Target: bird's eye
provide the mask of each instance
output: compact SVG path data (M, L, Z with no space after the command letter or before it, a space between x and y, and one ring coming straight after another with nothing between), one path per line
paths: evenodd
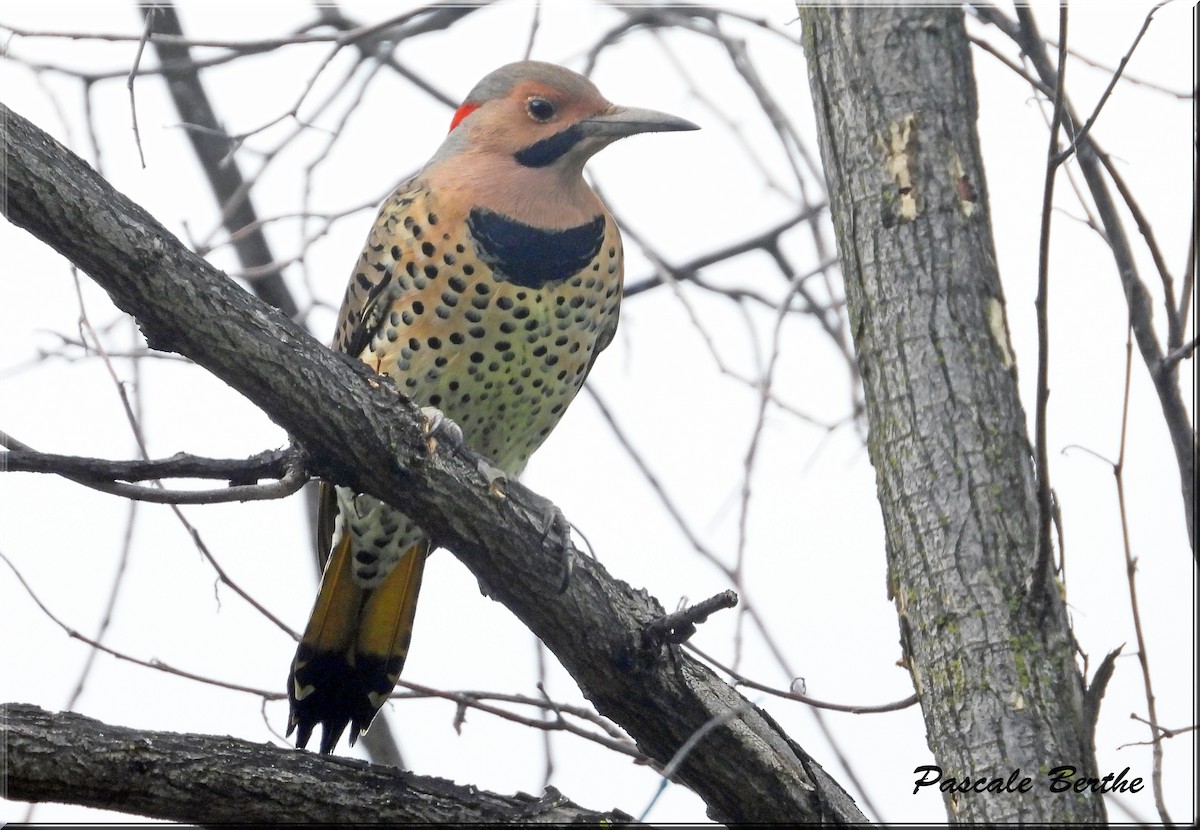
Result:
M547 100L542 98L530 98L527 104L527 108L528 112L532 118L540 122L545 122L551 119L555 115L556 111L554 104Z

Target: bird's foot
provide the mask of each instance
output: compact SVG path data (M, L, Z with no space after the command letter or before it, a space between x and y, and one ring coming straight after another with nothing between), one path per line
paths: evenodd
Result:
M463 445L463 433L461 427L435 407L425 406L420 409L423 419L422 433L427 445L430 455L437 451L439 438L456 451Z
M504 485L508 479L508 475L502 470L481 457L476 460L476 467L479 473L487 480L489 487L489 493L498 498L505 498L507 495L504 489Z
M559 546L559 555L562 571L562 577L557 593L563 593L568 588L574 567L575 557L571 540L571 524L562 511L555 504L547 502L546 508L541 516L543 527L541 540L544 544L553 532L557 539L563 540Z

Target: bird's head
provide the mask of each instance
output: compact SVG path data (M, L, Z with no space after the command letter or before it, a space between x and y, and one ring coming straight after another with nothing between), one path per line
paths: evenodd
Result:
M502 66L479 81L457 110L451 122L450 134L438 155L463 151L510 158L518 165L529 168L557 168L562 173L579 173L590 156L614 141L637 133L699 129L688 120L652 110L617 106L606 100L588 78L563 67L539 61L523 61Z
M698 129L684 119L651 110L617 106L607 101L587 78L563 67L541 62L527 61L505 65L486 76L473 88L454 115L449 133L422 173L447 205L482 206L520 222L542 228L569 228L588 222L605 209L581 175L588 158L617 139L644 132Z

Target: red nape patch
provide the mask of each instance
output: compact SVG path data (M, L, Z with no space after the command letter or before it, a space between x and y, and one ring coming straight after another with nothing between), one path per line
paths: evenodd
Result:
M469 115L480 106L477 104L469 103L463 105L458 108L453 117L450 125L449 132L451 132Z

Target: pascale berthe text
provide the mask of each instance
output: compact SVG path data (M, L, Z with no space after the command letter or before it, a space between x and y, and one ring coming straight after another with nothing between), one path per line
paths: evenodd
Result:
M1034 780L1031 776L1022 776L1019 768L1012 770L1008 777L944 777L941 767L930 765L917 766L914 772L920 776L915 781L913 793L917 793L924 787L935 787L942 792L975 793L1027 793L1035 787ZM1129 778L1130 767L1126 767L1119 773L1108 773L1102 778L1078 777L1076 767L1064 765L1052 768L1046 775L1044 784L1051 793L1075 792L1080 793L1090 791L1102 793L1125 792L1140 792L1143 787L1143 779L1139 777Z

